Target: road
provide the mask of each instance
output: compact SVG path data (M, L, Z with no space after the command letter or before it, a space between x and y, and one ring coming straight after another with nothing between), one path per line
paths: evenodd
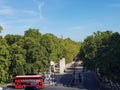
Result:
M72 78L71 74L67 74L63 76L60 82L63 86L71 87L75 87L80 89L78 90L107 90L105 89L104 89L96 76L94 72L88 71L84 72L81 72L81 78L82 76L81 82L80 80L78 85L74 85L72 84L72 80L74 80L74 77Z
M100 83L95 74L93 73L95 72L88 71L86 72L84 72L83 75L83 79L81 85L82 83L82 86L88 90L103 90L103 88Z
M82 69L78 68L75 69L73 68L70 69L70 68L65 72L67 73L63 75L59 80L60 81L56 80L57 82L57 86L49 85L47 85L45 89L42 90L107 90L102 88L104 87L102 87L101 84L97 78L94 72L90 71L88 71L82 72ZM73 73L73 71L76 71L76 76L77 74L77 73L81 73L81 81L79 77L79 74L77 78L79 80L80 80L78 84L77 85L73 85L75 84L73 83L75 79L75 77ZM15 90L17 89L8 88L3 89L6 90ZM22 90L21 88L20 90Z
M41 90L88 90L86 89L81 89L69 87L67 87L59 85L60 86L46 86L46 88L44 89ZM19 89L7 88L3 89L6 90L25 90L23 89Z
M50 87L45 87L47 88L43 90L87 90L85 89L80 89L72 87L59 86L48 86Z
M45 89L42 90L105 90L101 88L103 87L100 86L100 83L97 79L94 73L89 71L85 72L82 72L82 81L78 84L80 85L74 86L71 85L72 81L74 78L73 79L71 74L67 74L62 77L60 82L58 82L59 84L55 86L51 85L47 85ZM8 88L3 89L6 90L18 90L18 89ZM24 89L19 89L21 90L22 90Z

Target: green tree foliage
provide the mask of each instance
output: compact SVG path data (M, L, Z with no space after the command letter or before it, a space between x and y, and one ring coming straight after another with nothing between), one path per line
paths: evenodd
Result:
M63 43L64 47L64 57L66 58L67 62L71 62L73 59L73 58L77 57L76 56L79 52L80 47L80 43L73 41L69 38L65 39L64 39L62 43Z
M1 38L0 39L0 83L5 82L9 76L9 72L8 74L9 68L9 63L10 65L9 59L10 55L9 54L9 49L8 51L9 46L7 44L5 39Z
M3 29L2 26L0 26L0 34Z
M8 44L11 45L15 43L21 39L22 39L22 36L18 35L11 35L9 34L5 36L5 40L6 39Z
M56 62L60 62L58 61L63 57L65 57L67 62L68 62L72 61L77 54L78 54L80 46L80 43L78 42L73 41L70 39L63 39L59 38L54 35L50 33L44 34L43 35L40 33L38 29L34 29L30 28L31 29L26 30L24 35L23 36L19 35L13 35L9 34L4 37L5 38L0 37L0 81L3 82L7 81L8 78L12 78L12 76L16 75L20 75L37 74L45 71L49 68L50 64L51 59L52 60Z
M60 58L59 53L62 53L57 51L60 51L58 47L60 46L60 44L58 38L52 34L46 34L42 36L41 43L42 45L45 49L47 58L49 61L50 62L52 60L58 62L58 61ZM62 49L62 48L61 47L61 49Z
M41 33L37 30L39 29L30 29L26 31L25 30L24 41L24 49L26 49L26 62L30 64L31 66L31 67L30 69L28 66L28 70L32 72L30 72L28 73L27 71L27 74L31 73L29 74L33 73L34 74L38 73L44 69L44 66L41 64L45 63L44 64L46 67L46 63L43 62L46 60L46 56L44 54L45 50L43 46L42 46L40 42L41 38ZM33 66L35 69L32 68Z
M33 29L31 28L25 31L25 36L27 37L31 37L39 39L41 35L41 34L38 29Z
M24 75L25 74L24 71L24 67L23 67L25 63L26 62L24 57L25 51L24 49L19 46L15 43L16 44L13 44L11 45L9 50L10 52L10 62L11 62L9 67L9 71L11 72L8 72L12 75Z
M79 54L83 61L84 65L84 67L91 70L95 70L96 72L100 74L103 79L106 78L109 80L120 80L119 76L120 74L120 66L119 68L120 64L120 59L119 55L120 51L120 34L116 32L117 33L110 32L112 31L100 32L99 31L97 32L92 35L87 37L82 44L80 51L80 53Z

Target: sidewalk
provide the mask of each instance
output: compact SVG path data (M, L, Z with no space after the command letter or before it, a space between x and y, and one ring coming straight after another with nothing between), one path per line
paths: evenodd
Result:
M94 73L95 76L97 80L98 81L101 88L101 89L106 90L112 90L106 86L105 83L101 82L99 78L95 72L93 71L90 72Z

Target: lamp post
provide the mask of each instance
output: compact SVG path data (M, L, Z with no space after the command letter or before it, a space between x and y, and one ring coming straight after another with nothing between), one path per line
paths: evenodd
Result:
M51 74L50 72L51 80L52 85L54 82L54 72L55 64L52 60L50 63L50 70Z
M76 82L76 68L75 70L76 65L75 67L75 61L74 64L74 86Z
M51 74L52 78L52 84L54 84L54 67L55 66L51 65L51 69L52 75Z

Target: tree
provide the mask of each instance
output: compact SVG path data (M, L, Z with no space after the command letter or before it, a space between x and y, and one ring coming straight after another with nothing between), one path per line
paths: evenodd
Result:
M0 25L0 33L1 33L3 29Z
M28 65L30 65L28 68L29 72L27 72L27 74L30 73L34 74L39 73L39 72L45 70L43 69L48 67L48 63L47 60L48 62L46 54L47 53L44 46L42 46L41 41L41 37L42 37L40 32L39 31L39 30L34 29L30 29L26 31L24 37L24 44L23 48L26 49L26 63L27 61Z
M24 69L24 67L23 67L25 63L25 57L24 59L25 50L16 44L12 44L10 48L10 53L11 57L10 58L10 63L11 61L9 68L9 73L12 75L24 75L25 74Z
M6 39L8 44L11 45L17 42L21 39L22 39L22 36L18 35L11 35L9 34L5 36L5 40Z
M80 43L78 42L73 41L69 38L65 39L59 38L54 35L50 33L44 34L42 35L39 31L38 29L34 29L30 28L31 29L26 30L24 34L24 36L18 35L7 34L5 37L0 36L0 83L5 82L6 82L8 78L12 78L12 76L16 75L35 74L46 71L49 67L50 65L50 61L52 60L56 62L59 62L60 59L64 57L65 57L67 62L68 62L72 61L77 54L79 50L80 46ZM0 25L0 34L3 29Z
M1 38L0 39L0 83L5 82L9 76L9 72L8 74L9 69L9 65L10 63L9 59L10 57L8 48L10 47L8 46L5 39Z
M80 47L80 43L78 42L73 41L69 38L65 39L64 39L62 43L63 43L64 52L64 56L65 58L67 63L69 63L69 62L73 61L73 60L77 55L79 53Z
M39 29L35 29L29 28L30 29L26 30L24 36L27 37L31 37L39 39L37 38L41 37L41 32L40 34Z
M103 79L106 78L109 80L120 80L119 75L120 75L119 71L120 69L119 64L120 66L120 60L119 56L120 50L120 37L119 33L114 33L110 31L105 31L107 32L99 32L95 33L92 35L87 37L82 44L82 47L81 47L79 55L82 57L84 65L87 69L93 70L97 72L98 73L100 74Z

